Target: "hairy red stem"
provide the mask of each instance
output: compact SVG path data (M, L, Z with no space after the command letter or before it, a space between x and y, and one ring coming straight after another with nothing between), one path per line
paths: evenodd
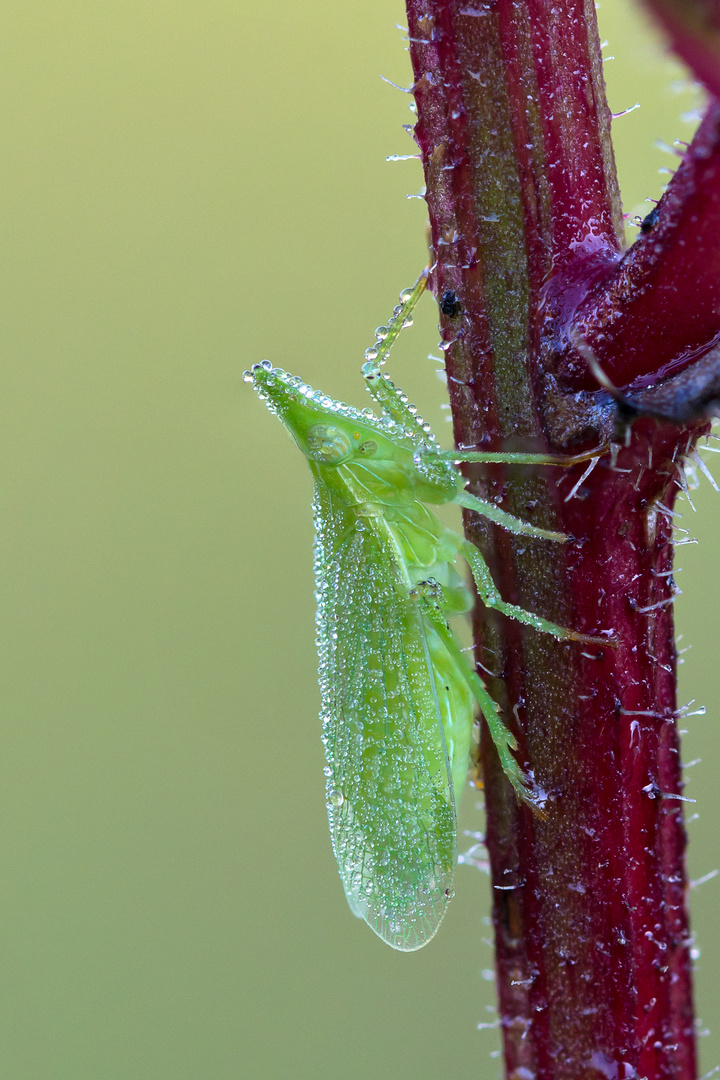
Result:
M607 279L593 288L573 316L576 334L590 347L610 379L619 386L632 383L635 387L654 383L671 373L683 371L720 338L720 104L713 103L643 233ZM560 371L572 384L594 389L594 381L584 360L571 352Z
M696 356L713 344L712 305L718 278L687 250L691 224L704 245L714 227L714 118L710 115L656 222L636 250L622 258L621 219L593 5L575 0L407 0L418 122L415 130L425 169L434 256L433 283L440 305L457 445L496 449L561 450L623 436L614 452L600 457L591 471L499 467L468 470L483 494L526 520L560 530L572 539L564 546L517 539L469 516L467 533L482 548L505 599L599 639L599 644L559 643L492 612L478 611L475 635L484 665L499 675L489 683L520 743L520 757L546 801L544 819L517 805L485 733L482 738L500 1013L508 1077L513 1080L696 1079L687 911L672 611L672 505L684 477L681 460L707 426L704 414L719 371L713 352L706 355L703 377L676 385L667 373L692 369ZM604 370L621 386L661 381L660 396L627 400L601 388L590 364L595 350ZM687 326L673 317L690 284L681 280L693 265L696 314ZM621 291L618 283L634 275L652 288Z

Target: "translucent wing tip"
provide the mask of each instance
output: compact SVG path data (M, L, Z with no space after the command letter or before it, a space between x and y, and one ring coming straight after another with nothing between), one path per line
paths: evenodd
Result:
M380 909L376 909L371 901L360 905L348 898L353 912L365 922L382 941L397 951L404 952L414 952L424 947L434 938L444 918L453 891L449 889L433 903L421 908L416 908L411 915L394 917Z

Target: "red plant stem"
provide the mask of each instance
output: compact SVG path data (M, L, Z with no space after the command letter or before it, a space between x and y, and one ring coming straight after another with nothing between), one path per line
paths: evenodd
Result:
M706 425L701 418L682 427L640 419L617 459L605 455L579 485L583 467L561 475L553 468L473 470L483 494L524 519L561 530L573 539L564 546L518 539L470 518L467 533L482 548L505 599L602 640L599 644L559 643L492 612L477 612L476 641L485 665L499 674L489 684L519 740L521 759L547 803L544 820L517 804L484 731L482 738L500 1013L508 1076L514 1080L575 1080L613 1078L696 1080L675 683L671 519L681 460ZM553 438L558 449L581 437L598 440L615 406L606 394L561 394L549 368L552 355L570 350L557 309L566 314L612 275L620 257L621 224L593 5L575 0L407 0L418 122L415 134L423 156L435 259L434 290L447 300L442 325L457 445L539 450ZM621 363L611 342L602 358L606 366Z
M720 338L720 133L720 104L713 102L658 207L658 218L646 237L639 238L607 280L592 289L573 317L576 331L591 349L611 380L618 386L633 382L636 387L687 368L698 354ZM594 389L594 381L585 361L571 354L560 371L576 385Z
M563 648L508 628L503 650L506 715L514 702L524 728L524 752L538 784L549 796L547 821L537 821L506 797L503 778L492 761L488 777L488 845L493 866L501 1016L505 1034L509 1077L521 1066L542 1080L610 1075L695 1078L693 1028L683 862L682 803L669 797L682 791L676 733L675 658L670 601L673 597L671 523L658 500L673 505L675 433L667 433L664 446L649 424L617 462L632 472L618 473L601 461L580 491L585 498L560 505L555 519L566 532L582 538L543 590L546 605L550 589L562 590L572 624L591 632L612 626L618 644L615 649L573 645ZM523 604L539 603L523 580L523 560L516 560L515 594ZM636 458L650 453L663 465L639 475ZM565 478L561 490L569 490L573 479Z

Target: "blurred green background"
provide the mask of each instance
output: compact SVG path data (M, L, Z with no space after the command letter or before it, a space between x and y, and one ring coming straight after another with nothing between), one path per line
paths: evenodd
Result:
M418 162L385 164L386 155L410 153L408 99L378 78L410 83L398 0L258 5L227 0L27 0L4 5L0 71L2 346L2 726L0 760L0 1075L17 1080L179 1080L494 1077L501 1073L493 1020L492 956L476 913L489 905L488 878L472 867L459 869L456 898L438 939L417 955L394 954L348 913L331 853L325 816L314 653L309 472L281 430L240 379L243 368L266 356L340 398L362 402L359 368L374 331L423 264L425 206L404 197L422 186ZM696 97L621 0L606 1L600 11L612 110L643 106L616 121L617 152L627 211L646 213L674 161L653 144L690 136ZM679 627L693 648L683 669L681 697L707 703L709 716L689 719L684 758L704 758L689 774L700 818L690 826L692 877L718 866L715 783L720 752L713 687L716 656L720 501L703 479L689 526L702 544L680 548ZM691 896L698 943L698 1013L716 1034L703 1040L704 1069L720 1060L716 881ZM399 347L393 372L445 435L439 385L425 356L437 343L436 313L429 302ZM464 827L483 827L469 795Z

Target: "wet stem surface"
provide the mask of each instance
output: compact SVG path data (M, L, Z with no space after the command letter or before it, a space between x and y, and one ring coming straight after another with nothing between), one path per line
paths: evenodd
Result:
M519 805L501 771L486 730L482 738L500 1018L507 1076L513 1080L590 1080L616 1078L695 1080L696 1070L685 868L673 619L673 502L684 483L683 461L704 432L720 392L718 218L720 211L720 110L712 106L649 225L627 254L622 249L622 221L593 8L571 0L558 3L407 0L408 24L418 118L415 134L424 163L432 237L431 285L439 301L456 443L481 449L568 452L603 446L591 469L579 464L560 478L555 467L467 467L471 489L527 521L567 534L567 545L514 537L467 514L466 533L481 549L505 599L598 639L598 644L555 641L483 609L475 614L475 635L479 661L501 674L488 684L519 740L519 757L545 806L544 818Z

